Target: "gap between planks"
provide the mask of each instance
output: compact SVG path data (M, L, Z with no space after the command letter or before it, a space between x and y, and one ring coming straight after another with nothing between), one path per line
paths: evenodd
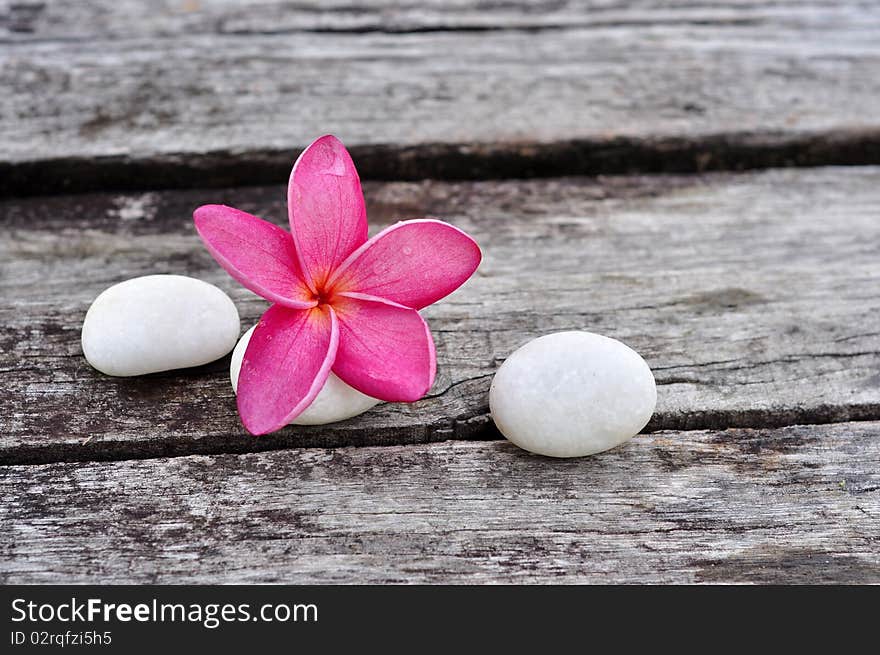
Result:
M855 166L880 164L880 127L792 133L750 131L693 136L617 137L540 142L423 143L412 145L368 144L349 147L363 180L384 181L408 181L429 180L448 181L525 179L573 176L702 173L720 171L742 171L788 167ZM30 161L0 162L0 198L105 191L133 191L236 187L286 182L300 149L295 146L289 148L157 153L144 158L135 155L47 158Z
M339 440L318 440L325 444L317 447L311 439L298 444L285 439L279 441L254 437L265 442L249 444L224 440L216 444L207 443L165 444L161 449L132 452L130 447L106 448L96 453L76 453L75 446L52 450L51 454L41 450L30 452L23 449L14 454L5 454L0 467L41 466L70 463L106 463L147 460L159 460L190 457L239 456L293 450L334 450L356 448L385 448L397 452L400 448L461 443L480 443L491 444L506 440L492 423L490 415L486 415L473 422L482 426L466 437L460 436L444 440L430 438L423 441L403 440L398 442L393 439L379 443L373 442L354 444ZM790 428L800 430L821 432L821 428L839 425L872 425L880 419L880 406L873 411L855 412L851 417L840 417L824 422L819 421L811 423L786 422L785 418L773 416L768 421L744 422L713 429L723 439L723 433L741 434L743 430L758 431ZM663 439L665 435L709 431L695 420L693 427L676 429L667 428L656 430L649 425L633 438L647 437ZM87 446L94 439L88 436L80 445Z

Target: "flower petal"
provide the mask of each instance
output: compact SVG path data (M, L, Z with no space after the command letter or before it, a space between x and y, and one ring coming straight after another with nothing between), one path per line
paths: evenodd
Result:
M339 346L333 370L343 381L365 394L382 400L410 402L420 399L427 393L434 381L436 366L434 343L427 325L418 312L412 309L384 301L345 297L339 297L334 300L333 308L339 318Z
M306 279L314 291L321 287L335 268L366 240L367 230L366 210L359 177L349 154L339 140L330 134L316 140L301 154L293 168L288 187L288 208L291 230Z
M268 300L291 307L304 309L317 304L302 278L291 235L282 228L242 211L222 205L205 205L194 211L194 220L197 231L215 260L235 279L247 288Z
M405 306L419 309L431 304L455 290L471 276L481 262L481 251L475 241L464 232L447 223L431 218L397 223L379 233L358 249L338 270L329 282L343 292L349 291L380 297Z
M294 419L310 405L325 384L336 356L339 336L338 323L332 309L325 305L306 310L292 309L274 304L264 313L247 347L239 374L237 403L243 425L253 434L265 434L281 428Z

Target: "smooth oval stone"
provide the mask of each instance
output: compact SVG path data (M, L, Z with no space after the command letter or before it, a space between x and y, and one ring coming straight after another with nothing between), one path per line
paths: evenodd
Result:
M133 376L205 364L224 356L234 347L240 330L239 314L231 299L217 287L197 279L176 275L151 275L131 279L108 288L97 297L87 312L82 329L82 348L88 362L100 372L114 376Z
M381 401L368 396L351 387L331 372L324 386L313 401L291 424L302 425L321 425L344 420L362 414ZM255 325L243 335L233 351L230 366L230 378L233 389L236 393L241 365L247 346L256 327Z
M552 334L535 339L515 351L499 368L492 382L489 401L492 417L501 433L517 446L534 453L555 457L580 457L613 448L634 436L648 423L656 404L656 386L652 372L640 355L619 341L589 332L572 331Z

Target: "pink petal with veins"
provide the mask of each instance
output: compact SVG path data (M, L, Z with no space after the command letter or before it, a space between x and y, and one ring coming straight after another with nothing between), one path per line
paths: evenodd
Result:
M316 140L300 155L291 173L288 189L288 208L291 230L306 279L314 292L320 289L334 269L367 240L366 210L359 177L350 156L340 141L329 134Z
M456 289L472 275L481 261L481 252L475 241L464 232L442 221L431 219L423 219L397 223L379 233L352 254L331 279L331 285L339 285L340 291L351 291L380 297L405 306L420 309L444 297Z
M220 265L235 279L247 288L268 300L295 308L313 307L316 303L302 278L296 256L292 236L282 228L242 211L222 205L204 205L194 212L195 226L206 247Z
M337 297L332 304L339 320L339 346L333 370L343 381L365 394L390 402L410 402L420 399L427 393L434 381L436 366L434 343L427 325L415 310L378 299Z
M336 356L339 339L338 323L333 310L326 306L303 310L292 309L274 304L265 312L252 336L245 353L240 372L237 401L242 422L249 432L256 435L268 433L279 429L294 419L309 406L325 384Z

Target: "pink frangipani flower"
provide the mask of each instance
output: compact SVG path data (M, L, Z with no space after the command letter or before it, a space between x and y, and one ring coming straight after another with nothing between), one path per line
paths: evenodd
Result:
M411 402L424 397L434 381L436 366L434 343L428 327L417 311L453 292L471 276L481 261L481 252L474 240L462 231L442 221L427 219L398 222L368 240L366 213L359 177L348 153L339 140L329 135L317 139L303 152L293 167L288 188L288 209L291 232L242 211L222 205L205 205L194 212L195 227L213 257L237 281L273 304L262 316L245 352L239 378L237 402L243 424L252 434L264 434L280 429L304 411L322 389L331 370L346 383L365 394L382 400Z

